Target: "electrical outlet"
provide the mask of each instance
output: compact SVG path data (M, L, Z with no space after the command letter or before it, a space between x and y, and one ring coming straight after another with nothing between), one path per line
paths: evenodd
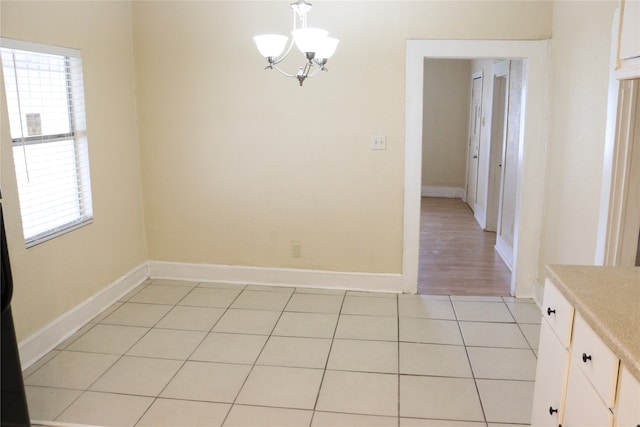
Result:
M293 258L300 258L301 256L301 243L297 241L292 241L291 244L291 253Z
M371 138L371 149L374 150L386 150L386 136L384 135L373 135Z

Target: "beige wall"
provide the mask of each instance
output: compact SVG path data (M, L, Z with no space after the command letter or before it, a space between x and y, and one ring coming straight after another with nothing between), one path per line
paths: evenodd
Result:
M424 71L423 146L422 157L422 185L465 188L466 164L470 95L471 69L469 60L443 59L425 58Z
M22 247L18 208L6 115L2 114L2 182L10 248L16 281L14 308L20 340L83 301L148 258L168 261L344 271L401 272L402 260L403 179L405 111L405 40L410 39L543 39L551 36L551 2L520 2L486 1L452 2L321 2L311 11L310 24L324 26L342 41L329 66L330 71L306 82L303 88L273 72L262 71L264 64L250 37L262 32L289 32L291 10L282 1L230 2L15 2L1 1L1 36L82 49L83 53L95 221L92 225L31 249ZM370 151L370 135L387 134L387 151ZM291 240L302 244L302 258L291 258ZM301 63L294 55L284 65L293 70Z
M593 264L596 245L604 146L611 35L613 14L618 2L571 2L559 1L554 3L552 55L552 100L551 131L548 157L547 186L546 228L543 238L545 263Z
M290 24L290 10L283 2L136 2L133 6L140 134L142 147L144 200L149 259L185 262L350 271L399 273L402 267L403 171L405 112L405 40L410 39L542 39L550 36L551 8L548 2L324 2L316 4L309 17L310 24L324 26L341 41L327 73L306 82L303 88L273 72L262 71L264 63L250 37L261 32L288 32ZM387 151L370 151L370 135L387 134ZM302 258L291 258L290 241L301 242ZM295 70L300 62L295 53L284 65Z
M5 102L4 85L2 85L1 154L3 203L15 288L12 306L19 341L23 339L91 296L144 261L145 257L141 195L139 150L136 132L131 14L130 4L125 2L21 2L2 1L0 28L3 37L74 48L82 50L94 214L93 224L26 250L23 241Z

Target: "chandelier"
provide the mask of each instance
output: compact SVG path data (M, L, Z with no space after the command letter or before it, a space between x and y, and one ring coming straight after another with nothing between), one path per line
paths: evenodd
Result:
M269 64L265 69L275 69L286 77L297 78L301 87L306 78L315 76L319 71L327 71L326 64L334 53L339 42L336 38L328 37L328 31L316 28L307 28L307 21L306 14L311 9L312 5L304 0L297 0L290 4L293 11L293 21L292 40L283 55L288 40L288 36L271 34L254 36L254 40L260 53L265 57ZM306 58L306 63L299 67L297 74L288 74L277 65L284 60L291 51L294 43Z

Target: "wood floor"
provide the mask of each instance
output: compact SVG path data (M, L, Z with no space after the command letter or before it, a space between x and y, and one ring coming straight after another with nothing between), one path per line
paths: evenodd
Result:
M459 199L433 198L422 198L421 209L420 256L418 287L418 294L452 295L508 296L510 292L510 283L511 273L494 249L496 233L482 231L468 206Z

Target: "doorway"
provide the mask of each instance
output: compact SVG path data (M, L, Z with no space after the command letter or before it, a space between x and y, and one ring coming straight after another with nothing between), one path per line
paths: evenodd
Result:
M416 293L418 276L421 187L422 130L424 58L503 58L522 59L526 66L523 81L525 91L522 129L518 141L519 154L516 181L516 191L514 230L514 259L510 290L511 295L522 297L533 297L538 291L536 284L540 282L540 243L539 238L542 228L544 182L536 178L534 171L545 170L545 160L547 124L544 119L548 97L548 83L546 78L548 67L548 41L485 41L463 40L407 40L406 59L406 122L403 275L403 289Z
M418 292L457 295L487 295L504 296L510 294L511 268L515 196L513 184L504 182L505 178L515 181L513 176L518 167L517 162L518 143L522 105L522 61L495 59L447 59L425 58L424 63L422 195L431 197L447 195L462 198L466 205L444 199L423 198L421 204L420 255ZM509 85L510 69L513 68L514 83ZM461 197L456 191L447 191L460 186Z

